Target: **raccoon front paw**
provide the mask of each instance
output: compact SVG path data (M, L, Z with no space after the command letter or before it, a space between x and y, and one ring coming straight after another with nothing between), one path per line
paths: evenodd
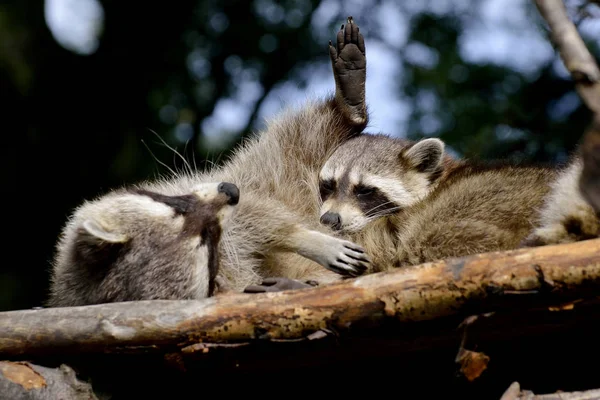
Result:
M326 268L341 275L346 276L355 277L363 274L366 270L370 261L363 248L351 242L330 236L326 236L326 238L319 244L320 252L314 260L322 265Z
M337 35L337 48L329 41L329 49L336 85L336 96L338 103L343 101L342 108L348 109L351 118L358 123L362 123L366 121L365 87L366 79L366 62L364 38L360 33L358 25L355 24L352 17L350 15L345 26L343 24Z
M305 283L297 280L280 277L275 277L273 278L267 278L262 281L260 285L253 285L249 286L244 289L244 293L256 293L275 292L287 290L291 290L308 288L318 285L313 281L308 281Z
M354 277L361 275L366 271L370 262L363 248L351 242L345 241L340 242L341 246L334 255L336 259L331 258L329 264L329 269L342 275Z

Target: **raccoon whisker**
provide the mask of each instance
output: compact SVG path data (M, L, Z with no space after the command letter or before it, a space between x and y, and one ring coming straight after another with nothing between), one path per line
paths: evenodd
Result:
M141 141L147 149L156 162L168 169L170 173L174 176L178 175L177 174L175 170L174 170L165 163L159 160L150 149L143 139Z
M194 171L196 171L198 170L196 161L195 156L195 149L192 149L192 161L194 169ZM187 147L187 142L186 145ZM185 152L185 149L184 150Z
M377 218L384 216L393 214L397 211L401 210L403 208L401 207L395 207L372 215L372 217Z
M372 212L381 207L385 206L389 204L393 204L393 201L389 201L385 202L376 206L365 212L366 215L368 215Z
M392 214L397 211L402 209L402 207L398 206L396 207L395 207L385 210L379 212L368 216L369 221L373 220L386 215Z
M371 212L376 209L373 209L366 213L364 214L368 217L376 217L378 216L387 214L392 213L402 208L403 207L397 206L386 209L380 210L376 212Z
M195 158L194 151L192 151L192 158L193 164L193 168L192 170L192 166L189 162L185 162L188 167L188 175L191 176L192 176L197 169L195 161ZM187 147L190 141L188 140L187 140L184 145L184 147L183 154L187 154Z
M150 132L151 132L161 141L164 146L173 152L175 158L175 155L179 157L183 162L184 163L184 167L187 168L190 173L194 172L191 167L191 166L187 160L174 148L167 143L157 132L149 128L148 128Z

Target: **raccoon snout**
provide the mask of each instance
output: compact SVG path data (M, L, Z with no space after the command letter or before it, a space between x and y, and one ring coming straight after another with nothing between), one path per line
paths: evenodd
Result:
M329 225L331 227L336 230L340 230L341 228L341 219L339 214L330 212L329 211L324 214L320 217L320 222L325 225Z
M234 205L238 204L239 200L239 191L238 187L234 184L226 182L221 182L216 190L220 193L224 193L228 198L227 204Z

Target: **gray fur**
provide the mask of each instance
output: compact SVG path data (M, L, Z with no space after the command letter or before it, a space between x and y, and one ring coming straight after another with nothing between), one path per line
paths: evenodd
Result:
M320 212L323 223L327 222L326 213L339 215L340 222L338 228L343 232L356 232L364 228L370 221L415 205L429 194L440 181L444 171L450 168L445 165L451 162L449 157L444 154L444 143L438 139L427 139L417 142L380 135L362 135L341 145L329 159L320 172L321 186L333 183L331 190L322 187L321 196L323 202ZM361 193L361 188L375 188L372 193Z
M186 210L181 210L134 191L122 189L113 191L99 198L83 203L74 213L67 223L60 238L52 272L51 293L48 306L72 306L120 301L162 299L189 299L207 297L211 292L211 269L217 266L218 245L222 228L227 226L236 205L227 204L228 198L217 190L218 184L198 184L186 199Z
M169 196L186 196L204 183L227 181L238 185L241 194L235 215L224 227L218 250L220 257L219 281L230 290L239 291L272 275L321 283L337 281L344 275L356 275L365 270L368 260L360 247L341 238L318 222L318 173L322 165L340 145L363 130L369 120L364 102L366 70L364 42L356 24L350 18L342 33L337 49L330 49L336 84L336 96L320 102L310 102L298 110L288 110L269 123L265 131L254 136L238 147L231 158L224 164L208 172L188 174L140 184L139 188ZM139 241L130 255L134 264L143 265L145 275L137 269L126 270L126 279L116 279L105 289L111 301L131 297L124 288L131 280L144 287L144 294L153 298L176 297L204 297L208 294L202 291L165 293L162 289L163 281L156 278L157 264L161 264L165 274L171 269L187 272L196 267L194 249L182 242L174 244L171 252L166 252L160 241L147 241ZM83 215L97 205L108 206L98 214L109 212L111 198L120 196L115 193L83 205L71 218L58 245L53 270L52 305L66 305L93 301L85 293L92 283L86 277L68 272L86 267L73 263ZM169 225L161 219L154 220L145 216L145 208L141 207L128 214L132 219L124 222L137 226L142 237L160 240L182 228L176 224ZM117 203L114 208L117 213L125 214ZM71 292L66 290L67 286L77 288ZM205 281L208 275L202 271L201 275ZM202 282L203 287L211 282Z
M566 243L598 237L600 233L600 221L593 208L586 200L581 192L579 183L583 168L583 163L580 155L575 155L567 167L563 169L552 183L550 192L544 200L544 204L540 208L533 230L523 242L524 247Z
M501 165L477 164L464 160L452 167L441 182L422 201L397 213L374 220L361 231L348 235L352 240L361 245L372 255L372 271L378 271L430 262L446 258L517 248L530 231L537 217L537 213L550 189L550 184L556 176L556 171L550 168Z

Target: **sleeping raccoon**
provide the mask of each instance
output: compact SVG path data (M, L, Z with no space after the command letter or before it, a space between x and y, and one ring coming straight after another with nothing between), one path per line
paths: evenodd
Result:
M444 154L444 143L437 139L426 139L415 142L375 135L364 135L342 144L320 171L321 222L345 234L348 239L363 246L372 259L371 271L422 263L448 257L515 248L528 233L555 173L551 168L512 166L508 164L497 165L454 159Z
M58 246L59 250L53 273L49 306L71 306L133 300L204 298L213 294L215 277L219 266L219 245L222 233L227 227L239 199L239 190L234 184L224 182L199 184L187 195L169 196L132 187L114 191L95 200L86 202L76 210L64 230Z
M322 202L320 213L320 222L344 233L359 232L370 222L386 215L402 213L406 209L424 199L460 162L452 158L444 153L444 144L441 140L433 138L414 142L408 140L393 138L383 135L365 135L350 140L338 148L321 169L319 176L320 195Z
M333 282L345 276L357 276L366 270L369 260L363 249L350 241L337 237L335 232L319 223L318 210L318 174L321 167L337 147L363 130L369 121L365 100L366 62L364 39L351 16L338 33L336 46L328 45L336 84L335 96L324 101L309 103L296 112L289 111L270 123L265 131L245 142L225 164L208 172L190 174L137 185L138 194L127 203L117 199L124 193L110 194L83 208L90 209L95 204L103 204L118 215L122 214L130 219L132 226L145 225L156 238L168 236L185 226L162 224L163 220L175 212L162 200L189 196L205 182L230 182L240 188L241 195L235 216L227 225L219 244L219 278L229 290L240 291L257 284L267 277L282 277L264 290L276 290L296 285L293 281ZM80 238L72 232L72 226L83 226L85 219L82 210L74 215L58 245L53 271L51 304L68 304L90 300L86 292L98 277L94 275L74 274L70 271L81 267L75 263ZM162 257L189 260L184 264L196 266L197 239L190 243L185 235L177 235L174 240L186 240L188 244L178 243L157 253L144 243L121 260L137 265L152 258L142 279L158 279L152 265L163 263ZM198 272L193 285L200 296L209 295L214 273ZM128 279L121 277L120 284L127 286L140 277L133 274ZM106 297L113 299L122 297L112 291L119 289L116 285ZM155 202L147 211L145 203L140 207L130 206L141 202ZM101 256L121 262L110 251ZM158 290L162 281L145 282ZM91 237L85 228L76 232ZM77 288L76 293L65 292L66 288ZM306 287L305 283L298 282L298 287ZM111 205L110 196L117 196ZM179 224L188 220L182 217ZM156 297L165 293L158 291ZM156 223L149 222L156 217Z
M427 199L414 206L401 219L395 217L393 222L398 240L398 244L393 257L397 266L412 265L452 257L459 257L472 254L513 249L518 247L521 241L527 236L536 217L536 213L550 189L550 184L556 175L556 169L539 166L521 166L515 165L465 162L450 173L430 194Z
M600 222L596 213L592 207L584 197L580 189L580 180L583 169L583 162L580 156L576 154L565 169L561 171L551 186L551 191L545 199L544 203L539 212L535 228L521 244L525 247L530 247L553 244L567 243L594 238L600 236Z

